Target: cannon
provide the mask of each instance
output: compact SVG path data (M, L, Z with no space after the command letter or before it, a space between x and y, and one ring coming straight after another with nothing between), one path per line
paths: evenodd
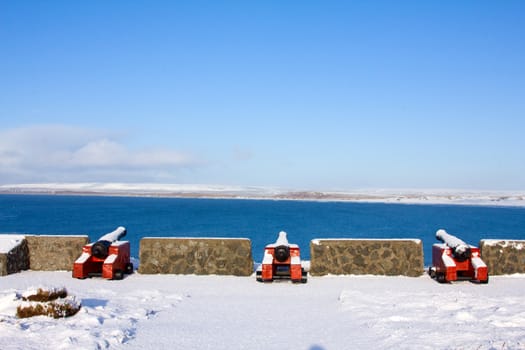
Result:
M481 283L488 283L488 268L481 258L479 248L468 244L457 237L448 234L445 230L441 229L436 232L436 238L443 243L437 244L433 244L432 251L432 266L429 267L429 275L441 283L450 282L458 280L469 280Z
M300 256L300 250L298 244L290 244L288 241L286 232L281 231L276 242L265 247L263 260L256 272L256 280L260 282L269 282L280 279L290 280L295 283L307 283L307 273L302 266Z
M88 277L99 276L108 279L122 279L124 274L131 274L133 271L133 266L130 260L130 246L129 241L120 241L120 239L126 235L127 231L124 227L120 226L115 230L102 236L95 242L84 246L81 255L74 263L72 276L75 278L84 279Z

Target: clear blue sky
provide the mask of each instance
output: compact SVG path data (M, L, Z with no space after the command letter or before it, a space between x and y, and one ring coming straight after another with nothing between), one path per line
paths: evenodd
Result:
M421 188L494 189L525 190L525 1L50 1L6 1L0 1L0 184L51 182L157 182L271 186L306 189Z

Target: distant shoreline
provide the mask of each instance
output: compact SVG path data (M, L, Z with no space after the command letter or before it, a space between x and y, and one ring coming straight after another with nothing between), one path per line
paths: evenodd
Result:
M0 194L11 195L46 195L79 196L139 197L158 198L219 199L260 200L278 200L363 203L451 205L499 206L512 207L525 207L525 192L495 191L474 192L464 191L424 190L378 190L345 192L341 191L300 191L280 190L258 187L237 187L197 185L129 184L91 184L46 184L4 185L0 186Z

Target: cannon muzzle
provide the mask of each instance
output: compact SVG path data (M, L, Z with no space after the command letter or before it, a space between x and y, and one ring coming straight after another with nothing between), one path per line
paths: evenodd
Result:
M282 231L281 231L278 238L276 242L275 241L276 246L274 249L274 256L277 261L281 262L285 262L290 256L289 242L288 241L286 232Z
M114 242L125 236L127 232L124 227L120 226L115 230L100 237L98 241L93 244L91 250L93 256L100 259L105 259L108 255L109 246Z
M463 261L469 259L471 256L471 250L469 245L460 239L455 236L448 234L445 230L441 229L436 232L436 238L451 248L453 253L454 258L459 261Z

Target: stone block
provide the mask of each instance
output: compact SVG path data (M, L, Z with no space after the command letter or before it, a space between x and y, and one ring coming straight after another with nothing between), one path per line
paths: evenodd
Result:
M59 270L72 271L74 262L82 254L82 247L90 242L88 236L83 235L79 236L67 235L26 235L29 249L29 261L31 270L57 271Z
M2 276L26 270L29 268L29 255L27 242L24 236L18 235L0 235L0 276Z
M207 275L211 274L222 275L250 276L253 272L253 262L250 239L241 238L143 238L140 242L140 265L138 271L143 274L186 274Z
M525 240L507 240L485 239L480 241L480 252L482 260L487 264L489 275L496 275L520 273L525 273Z
M315 277L329 274L340 275L347 275L351 274L360 275L366 274L379 275L402 275L415 277L422 275L424 269L423 248L421 240L417 239L316 239L311 241L310 248L310 274Z

